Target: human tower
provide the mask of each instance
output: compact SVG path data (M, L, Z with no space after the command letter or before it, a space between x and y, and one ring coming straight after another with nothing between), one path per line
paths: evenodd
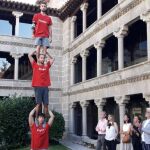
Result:
M52 30L51 25L52 27L52 21L50 17L46 14L47 6L47 1L42 0L38 0L37 3L38 4L40 8L40 12L34 15L32 21L32 27L33 33L32 37L36 40L35 41L36 50L32 52L28 55L33 71L32 83L32 87L34 88L36 104L35 108L30 112L29 117L29 124L31 132L31 150L47 150L49 146L49 130L53 122L54 118L53 112L48 110L49 98L49 90L48 88L51 84L50 75L49 71L54 61L54 58L49 54L47 50L50 46L50 44L52 41ZM42 114L42 104L44 107L44 111Z

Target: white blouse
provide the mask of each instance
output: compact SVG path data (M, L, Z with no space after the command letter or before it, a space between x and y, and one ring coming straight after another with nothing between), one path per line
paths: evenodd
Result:
M117 132L115 126L110 126L110 129L107 125L106 130L106 132L105 139L109 141L115 140L117 136L118 133Z
M125 132L129 131L129 130L131 127L131 123L125 123L127 124L123 124L123 132Z

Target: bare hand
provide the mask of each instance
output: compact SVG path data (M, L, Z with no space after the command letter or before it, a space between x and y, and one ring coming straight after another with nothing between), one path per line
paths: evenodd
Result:
M32 39L35 39L35 37L33 33L32 35Z
M52 37L49 37L49 42L52 43Z

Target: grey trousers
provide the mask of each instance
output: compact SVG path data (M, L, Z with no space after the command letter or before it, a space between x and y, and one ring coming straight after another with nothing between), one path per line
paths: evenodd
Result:
M96 150L106 150L105 136L104 134L100 134L102 135L98 135L97 145Z

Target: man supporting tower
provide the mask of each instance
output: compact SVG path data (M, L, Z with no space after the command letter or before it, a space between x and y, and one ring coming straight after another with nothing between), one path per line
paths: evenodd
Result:
M36 113L36 107L30 112L29 117L29 124L31 131L31 150L48 150L49 144L49 130L51 127L53 123L54 117L53 113L50 111L49 110L50 118L46 124L45 121L45 115L41 113L41 114L38 115L37 122L34 121L34 116L33 118L35 111Z
M36 119L38 116L39 110L43 102L44 108L44 112L47 116L48 118L48 113L49 95L49 91L48 87L51 85L50 74L50 68L54 61L54 57L53 59L48 52L46 54L48 55L42 54L41 53L37 59L37 62L34 60L33 55L36 55L36 51L33 52L28 55L28 56L33 69L32 86L33 87L34 87L36 103ZM47 61L45 64L46 59L46 55L48 57Z

